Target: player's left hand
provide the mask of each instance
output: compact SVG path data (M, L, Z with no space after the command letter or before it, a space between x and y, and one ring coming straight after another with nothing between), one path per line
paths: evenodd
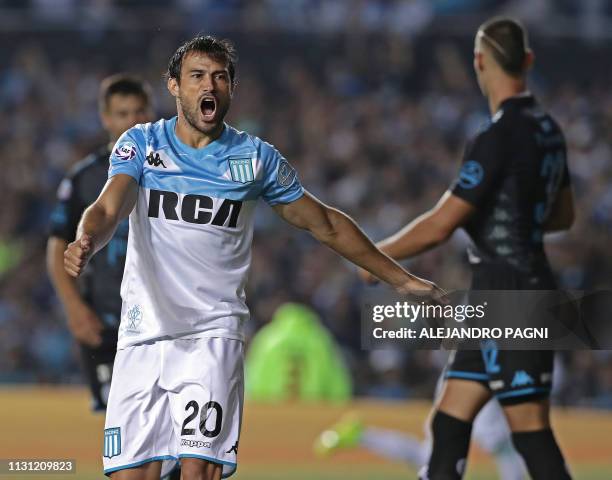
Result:
M102 342L102 337L103 323L95 312L85 303L80 301L70 303L67 308L68 326L70 331L77 341L92 348L98 347Z

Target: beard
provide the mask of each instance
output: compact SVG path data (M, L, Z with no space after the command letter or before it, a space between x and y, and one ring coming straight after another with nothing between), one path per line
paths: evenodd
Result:
M206 122L201 118L202 114L199 101L191 105L184 101L182 97L178 96L177 98L180 108L187 123L195 130L203 134L208 135L216 131L222 124L225 116L229 108L229 105L224 105L217 99L217 112L214 121L210 122Z

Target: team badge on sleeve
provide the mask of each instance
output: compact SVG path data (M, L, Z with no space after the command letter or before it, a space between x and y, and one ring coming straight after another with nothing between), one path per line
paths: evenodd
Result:
M135 144L131 142L123 142L116 147L113 153L118 159L126 161L130 160L134 158L136 154L136 148L137 148Z
M290 186L293 182L296 176L296 170L284 159L279 165L277 175L277 181L281 186L286 187Z
M462 188L469 189L473 188L480 184L483 178L484 174L483 168L479 162L471 160L464 164L460 171L459 176L458 183Z
M228 161L232 179L234 182L245 183L249 183L254 181L254 175L251 157L245 156L236 156L234 157L229 157Z
M121 430L119 426L114 428L109 428L104 430L104 457L111 458L117 456L121 454Z

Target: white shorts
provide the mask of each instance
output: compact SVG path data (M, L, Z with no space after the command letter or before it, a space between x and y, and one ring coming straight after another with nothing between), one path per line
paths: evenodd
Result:
M243 406L243 342L236 340L214 337L208 338L162 340L131 346L117 352L105 419L103 464L106 475L118 470L136 467L152 461L163 461L164 472L179 458L198 458L223 465L223 478L233 475L237 466L237 454Z

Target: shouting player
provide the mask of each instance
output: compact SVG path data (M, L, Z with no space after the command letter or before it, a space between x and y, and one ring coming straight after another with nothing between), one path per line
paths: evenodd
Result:
M475 39L474 66L480 89L488 101L491 117L490 122L467 147L458 178L434 208L379 245L383 252L397 260L412 257L445 241L458 227L463 227L474 241L468 253L473 269L472 290L552 290L556 288L543 245L543 235L548 232L568 229L573 221L573 200L562 132L553 118L546 113L527 89L526 74L534 58L528 46L526 30L514 19L494 18L480 26ZM433 447L428 466L422 478L433 480L461 479L463 473L474 417L493 395L501 403L512 434L513 444L524 460L533 480L570 478L549 422L549 401L553 364L553 351L489 351L458 351L452 356L446 372L446 383L432 420Z
M295 169L268 143L223 123L236 86L235 51L230 42L199 36L180 46L168 63L167 87L176 100L177 117L137 126L127 131L118 141L110 156L109 179L100 197L84 212L75 240L65 251L65 268L73 277L81 274L88 260L108 242L120 221L129 215L130 225L126 266L121 288L123 303L118 347L107 412L104 436L104 473L115 479L146 479L159 477L160 461L180 457L183 479L215 479L232 474L236 470L243 399L243 325L249 314L245 301L245 284L250 262L254 207L258 198L263 198L286 221L313 234L315 238L402 292L419 291L436 298L442 293L433 284L409 274L387 256L381 253L348 216L321 203L301 187Z

